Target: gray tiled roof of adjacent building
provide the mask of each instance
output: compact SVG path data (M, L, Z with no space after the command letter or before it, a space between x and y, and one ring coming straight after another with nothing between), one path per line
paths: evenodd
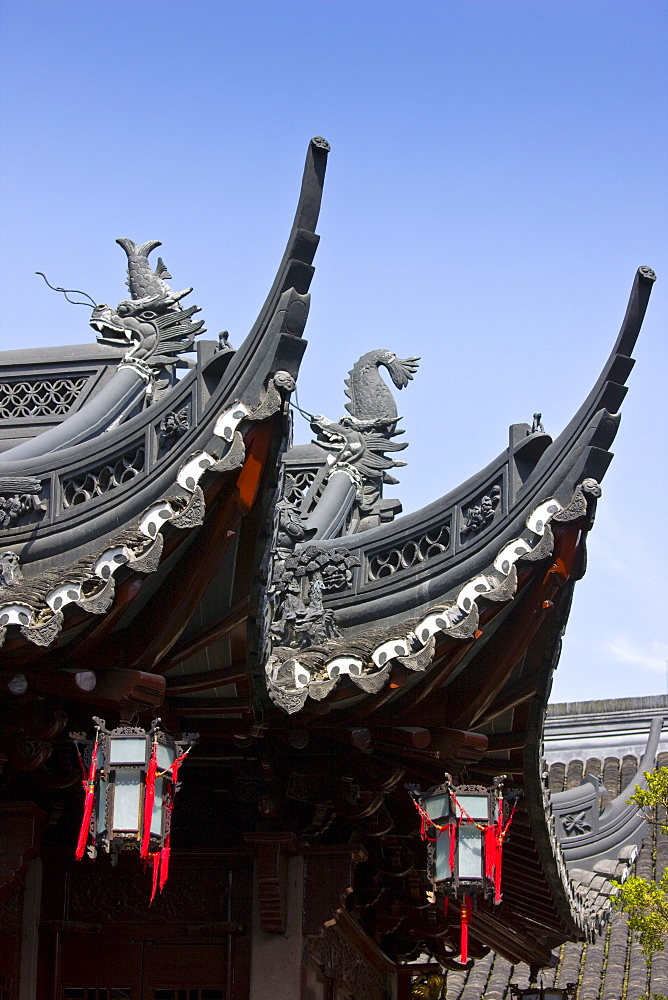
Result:
M550 791L554 793L578 786L587 775L600 776L605 786L602 806L620 794L635 777L652 719L668 713L668 695L549 705L546 723L546 752L565 732L573 736L578 729L584 747L599 745L599 752L578 759L570 754L568 744L562 761L557 759L558 751L553 754L549 774ZM593 943L566 943L557 951L558 961L556 968L542 971L544 986L564 987L570 982L578 983L577 1000L636 1000L653 992L666 992L668 984L668 949L655 955L649 969L623 915L615 910L603 934ZM514 965L492 952L467 972L447 972L446 1000L510 1000L510 985L515 982L521 987L528 986L529 966ZM668 836L651 829L636 860L635 873L646 878L657 878L668 866ZM595 872L582 872L587 902L592 904L605 888L603 875ZM622 752L610 740L615 731L637 735L638 755ZM668 750L657 755L657 767L668 767Z

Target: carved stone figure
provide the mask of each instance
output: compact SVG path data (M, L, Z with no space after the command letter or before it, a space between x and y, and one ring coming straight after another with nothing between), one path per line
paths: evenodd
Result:
M500 503L501 495L501 486L495 485L488 494L484 494L478 504L468 508L466 522L462 530L462 536L472 535L477 533L489 525L494 518L495 512Z
M349 585L352 580L352 568L359 561L344 549L323 550L314 545L308 545L297 553L278 560L274 572L272 595L274 610L269 636L276 645L300 648L318 644L341 635L335 622L334 613L323 606L323 592L337 592Z
M163 419L160 424L158 439L159 448L163 451L169 450L176 442L179 438L189 430L188 408L184 406L181 410L168 412Z
M402 389L411 381L418 366L418 358L399 359L392 351L378 349L363 355L354 365L345 381L345 393L350 400L345 407L348 411L337 423L319 415L314 417L311 424L321 446L336 454L336 466L349 464L364 478L381 483L397 483L385 470L405 464L386 457L384 453L403 450L408 444L392 442L399 419L394 397L380 375L378 367L385 366L397 388Z
M5 551L0 556L0 586L8 586L23 579L23 575L20 566L19 556L15 552L9 551Z
M229 352L235 349L229 341L229 334L227 330L223 330L218 335L218 344L217 351L222 352Z
M41 486L40 480L29 477L12 477L0 477L0 529L7 529L15 526L19 520L31 514L37 514L40 518L46 510L46 502L40 498Z

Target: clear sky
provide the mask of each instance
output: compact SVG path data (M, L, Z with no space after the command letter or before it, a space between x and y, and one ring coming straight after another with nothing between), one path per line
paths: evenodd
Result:
M99 302L124 298L124 256L114 238L159 239L176 288L193 285L211 336L226 328L235 345L244 338L267 291L287 238L309 137L324 134L331 146L300 391L301 405L334 418L342 413L344 376L360 354L380 346L422 358L422 368L398 400L410 446L397 494L411 511L455 487L506 447L508 425L542 411L547 432L559 433L593 384L618 332L636 267L647 263L658 273L589 550L589 571L578 589L552 696L555 701L661 693L666 690L666 294L666 193L668 4L654 0L381 0L238 2L190 0L2 0L1 17L2 348L90 342L87 314L48 290L33 273L42 269L53 283L85 289ZM296 440L308 438L306 425L296 423Z

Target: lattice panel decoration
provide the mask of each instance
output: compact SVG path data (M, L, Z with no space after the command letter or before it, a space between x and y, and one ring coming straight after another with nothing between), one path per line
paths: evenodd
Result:
M32 418L67 414L77 400L91 375L84 375L77 377L44 377L21 380L12 380L0 381L0 419Z
M314 481L318 473L318 469L296 469L296 468L286 473L285 480L284 497L289 503L298 504L303 500Z
M145 449L143 438L141 443L137 444L121 455L104 464L72 475L62 479L62 504L64 509L85 503L96 497L101 496L129 482L145 470Z
M0 974L0 1000L12 1000L13 994L13 979L7 975L3 974Z
M450 544L450 521L443 524L411 538L406 541L400 541L393 547L381 550L368 556L367 567L367 583L388 577L431 559L447 551Z

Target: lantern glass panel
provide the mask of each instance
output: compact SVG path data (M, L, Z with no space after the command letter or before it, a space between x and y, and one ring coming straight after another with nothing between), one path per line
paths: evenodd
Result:
M556 988L543 988L543 997L546 1000L564 1000L566 995L564 990ZM538 994L535 995L538 997Z
M138 831L140 827L140 804L143 787L141 780L142 772L138 769L129 769L116 772L114 784L114 797L112 829L122 831Z
M110 745L110 766L129 764L144 764L147 760L147 741L145 737L125 737L115 738L111 737L109 741Z
M161 838L162 834L163 798L163 791L164 779L160 777L156 777L155 784L155 795L152 812L150 833Z
M457 855L458 861L458 873L460 878L467 879L479 879L483 878L482 857L482 834L475 826L462 824L459 828L458 849Z
M523 990L521 995L524 1000L540 1000L540 991L537 989L530 989L528 990ZM555 995L553 991L548 994L544 992L543 996L547 996L554 997ZM558 993L560 999L561 1000L561 992Z
M449 863L450 845L450 834L444 831L439 836L435 844L434 861L434 882L440 882L452 877L452 871Z
M176 755L175 753L175 749L158 741L156 757L158 769L162 771L170 768L174 761Z
M99 746L97 758L98 762L98 773L99 777L97 795L96 812L97 820L96 824L97 836L106 830L106 810L108 781L102 775L106 773L104 770L105 764L105 758L102 746Z
M484 794L465 794L456 797L462 808L472 819L487 822L488 816L488 797L486 793Z
M425 803L427 815L435 822L441 824L449 818L450 814L450 797L448 793L437 794L426 798Z

